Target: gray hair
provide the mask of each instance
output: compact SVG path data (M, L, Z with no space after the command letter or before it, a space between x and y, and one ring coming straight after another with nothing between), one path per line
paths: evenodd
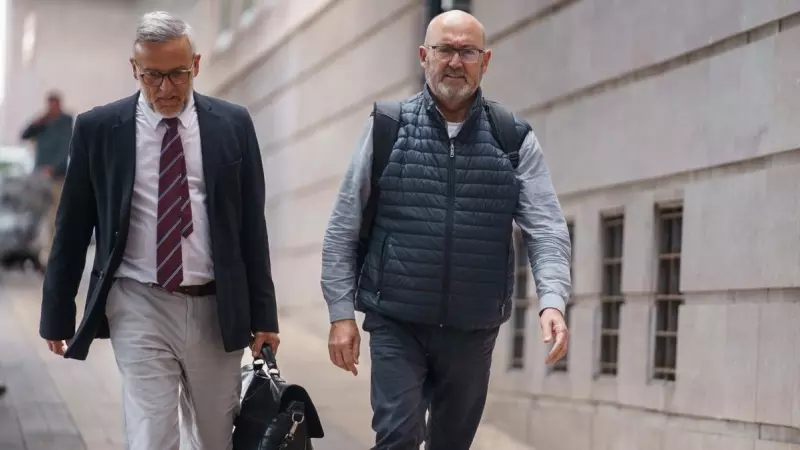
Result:
M173 16L167 12L161 11L156 11L144 14L136 28L136 35L135 44L145 42L164 43L176 38L186 37L188 39L192 52L196 52L194 33L190 25L184 21Z

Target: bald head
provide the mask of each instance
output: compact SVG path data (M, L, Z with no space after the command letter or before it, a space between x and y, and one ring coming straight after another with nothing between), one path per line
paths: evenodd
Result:
M491 57L491 51L485 48L486 41L484 27L475 17L468 13L458 10L451 10L435 17L428 26L424 43L419 50L421 64L425 71L426 83L442 108L454 111L465 111L472 97L478 89Z
M444 35L449 35L462 36L469 39L482 48L485 44L485 31L483 25L472 15L466 12L459 10L451 10L440 14L433 18L429 24L426 31L425 42L427 45L438 43Z

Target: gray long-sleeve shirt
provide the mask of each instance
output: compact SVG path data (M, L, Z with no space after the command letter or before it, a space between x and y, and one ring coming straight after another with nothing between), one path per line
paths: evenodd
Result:
M566 222L552 184L539 142L532 131L525 138L519 152L520 159L516 174L521 187L515 220L520 229L527 248L539 300L540 311L546 308L556 308L563 314L570 290L570 262L571 248ZM372 142L372 118L369 118L355 150L344 178L323 240L321 284L324 297L328 305L330 322L355 318L354 303L357 286L356 254L363 208L369 198L371 186ZM456 135L458 125L450 124L450 136Z

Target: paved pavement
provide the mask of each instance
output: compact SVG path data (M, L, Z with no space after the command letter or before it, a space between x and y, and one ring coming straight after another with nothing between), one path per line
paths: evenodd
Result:
M0 401L0 450L123 450L119 375L108 340L97 340L92 346L89 358L83 362L62 359L50 354L37 334L41 284L36 275L0 274L0 382L8 385L8 392ZM336 368L313 367L321 364L308 364L303 360L317 360L324 342L304 338L305 330L287 323L283 325L283 344L278 358L284 377L307 386L320 411L326 434L325 438L315 441L315 450L350 450L369 447L369 422L365 422L367 432L350 435L342 425L359 429L357 414L348 420L340 412L351 400L338 404L332 401L332 394L353 393L353 387L347 385L346 375L336 373ZM334 372L329 379L321 383L317 380L329 372ZM367 399L363 392L347 397ZM345 386L337 386L337 381L345 381ZM370 405L359 402L362 409Z
M86 362L68 360L51 355L38 335L41 281L35 274L0 273L0 382L8 385L9 391L0 401L0 450L123 450L119 375L108 340L95 340ZM366 338L363 345L359 377L355 377L331 365L328 360L326 314L323 308L312 305L281 310L281 348L278 355L278 362L285 379L305 386L316 403L327 437L314 442L315 450L353 450L370 448L375 439L370 427L371 413L369 402L369 364ZM483 424L472 448L476 450L533 450L510 439L491 425ZM84 298L85 282L77 297Z

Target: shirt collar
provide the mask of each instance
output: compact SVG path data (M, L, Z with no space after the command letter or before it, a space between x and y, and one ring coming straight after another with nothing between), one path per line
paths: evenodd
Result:
M150 108L144 95L140 91L138 102L138 106L144 117L148 125L152 127L155 130L164 118L164 116ZM185 109L177 117L179 121L184 127L189 123L188 118L195 105L193 92L190 92L189 98Z

